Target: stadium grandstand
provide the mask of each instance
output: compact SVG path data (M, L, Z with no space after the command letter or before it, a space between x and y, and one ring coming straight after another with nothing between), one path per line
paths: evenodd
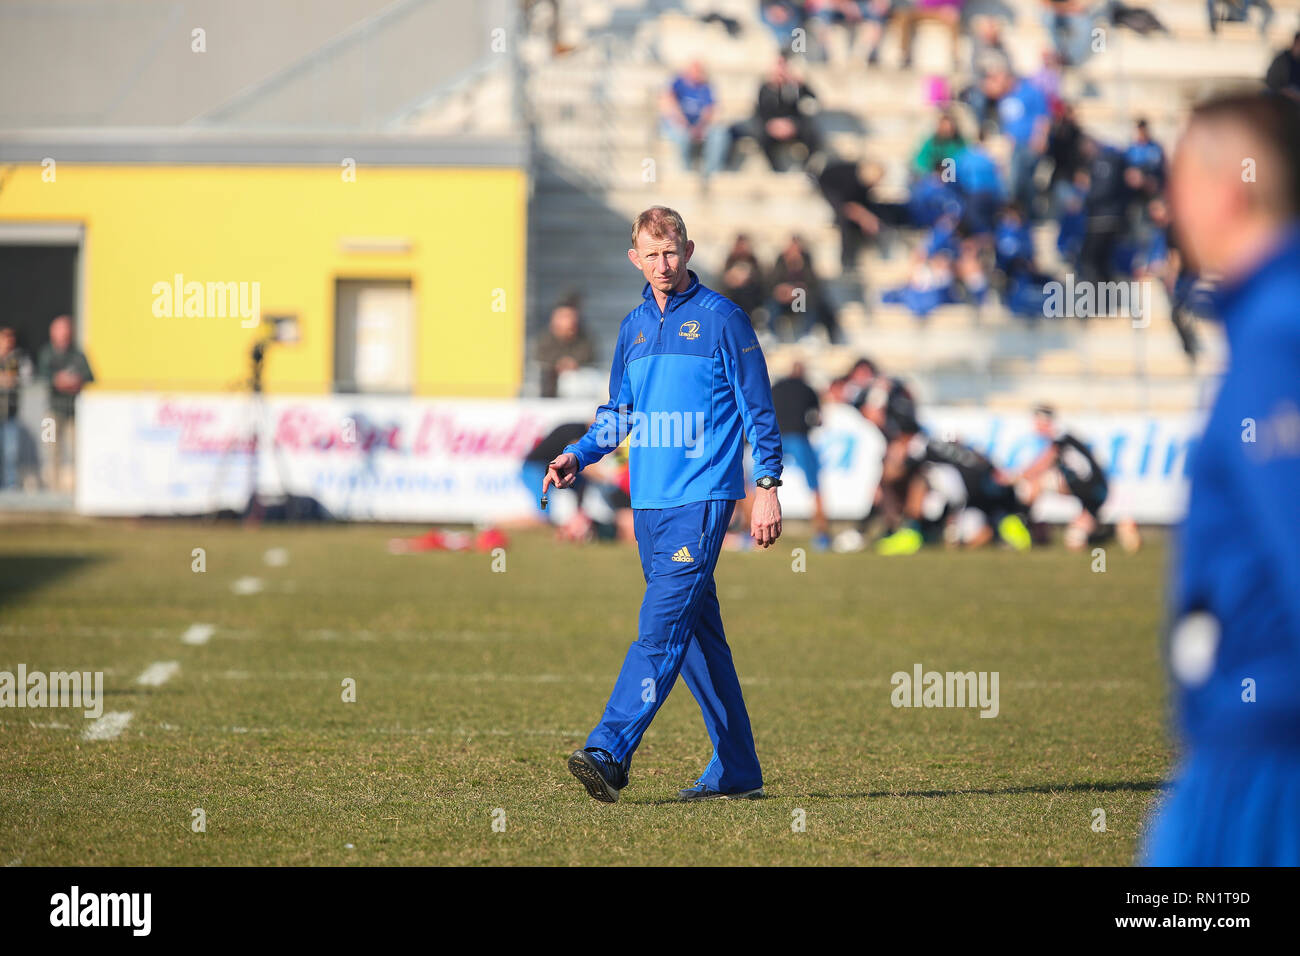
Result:
M949 302L919 321L904 305L881 303L881 291L907 282L909 238L887 256L870 247L861 255L859 277L843 276L835 217L813 180L800 168L774 173L751 142L739 142L734 169L721 171L701 192L698 175L683 170L672 143L660 137L656 101L677 70L698 59L707 66L720 122L742 122L753 114L755 93L779 51L778 40L759 18L760 4L749 0L649 3L615 1L565 4L567 55L527 57L523 94L534 153L529 266L533 329L542 321L544 307L576 282L584 297L584 313L601 344L608 346L626 307L630 277L619 246L626 222L650 201L671 201L690 225L702 274L719 276L736 233L748 234L762 263L771 263L793 232L803 236L838 317L845 340L768 348L771 364L785 367L797 351L824 382L844 372L859 353L912 380L926 401L1024 409L1046 395L1066 410L1187 410L1200 406L1224 356L1215 327L1197 322L1198 355L1191 361L1170 318L1167 299L1156 294L1151 321L1018 318L995 296L981 309ZM1277 3L1269 31L1262 36L1256 18L1208 27L1205 4L1195 0L1168 0L1150 7L1165 29L1144 34L1109 21L1107 4L1096 5L1101 50L1062 72L1059 91L1086 132L1122 150L1132 141L1134 121L1145 117L1153 139L1169 150L1191 103L1211 89L1236 82L1259 82L1276 50L1288 46L1300 15L1300 4ZM947 32L940 24L919 24L911 68L903 70L896 26L886 28L877 65L848 50L848 30L829 30L824 52L811 22L805 55L792 58L817 99L827 150L838 158L874 160L884 173L877 189L881 200L906 200L913 158L937 123L936 89L958 90L972 80L968 69L952 70ZM995 16L1014 72L1027 76L1039 71L1054 42L1043 14L1052 5L1028 0L988 4L964 3L964 20ZM1032 228L1039 269L1059 276L1070 270L1057 251L1057 224L1045 220ZM967 140L977 127L969 106L959 102L952 109ZM1006 166L1012 149L996 135L991 150ZM958 52L958 67L969 61L967 36Z

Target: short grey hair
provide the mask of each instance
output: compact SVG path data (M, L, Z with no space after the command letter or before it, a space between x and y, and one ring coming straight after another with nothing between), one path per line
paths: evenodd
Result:
M681 215L669 207L657 205L648 208L639 214L633 223L631 235L633 248L635 248L639 234L644 231L656 239L666 239L675 234L682 246L688 241L687 229Z

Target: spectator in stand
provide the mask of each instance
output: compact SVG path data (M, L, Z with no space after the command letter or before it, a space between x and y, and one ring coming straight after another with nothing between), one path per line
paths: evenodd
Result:
M885 229L904 225L909 219L907 205L877 202L872 195L872 189L883 176L883 170L876 164L866 161L855 163L842 160L832 160L825 163L819 171L811 174L832 210L841 240L840 270L849 274L856 273L859 252L866 243L880 240Z
M965 231L971 234L982 234L992 231L995 214L1005 195L1005 189L996 163L985 147L986 131L982 128L978 133L976 141L968 144L956 158L956 182L964 200L962 225Z
M882 303L903 305L917 318L926 318L936 307L956 301L954 265L962 249L956 235L955 222L949 217L944 217L931 232L928 241L914 252L906 284L883 292L881 298Z
M996 101L1000 129L1014 141L1009 171L1009 190L1012 198L1019 203L1029 217L1033 219L1036 196L1035 173L1046 151L1050 117L1047 101L1040 90L1027 80L1018 78L1008 70L998 69L989 74L984 84L985 94Z
M1047 156L1053 166L1048 190L1059 203L1058 190L1064 185L1075 183L1075 174L1083 165L1081 150L1083 131L1077 121L1074 106L1066 101L1060 101L1054 111L1048 134Z
M557 396L560 375L593 364L594 358L593 343L583 327L576 297L569 297L562 301L552 310L548 329L539 339L536 349L536 357L541 367L541 395L548 398Z
M858 28L857 45L866 49L866 60L868 67L877 66L879 62L879 54L884 31L895 12L895 0L859 0L857 4L862 20Z
M961 34L963 0L913 0L912 6L898 12L901 28L902 69L911 69L914 39L917 24L924 22L938 22L947 27L950 33L950 43L952 71L958 72L958 50Z
M1057 248L1059 257L1072 272L1079 273L1082 248L1087 229L1086 200L1091 187L1087 168L1080 167L1075 170L1073 179L1068 182L1061 182L1055 191L1056 213L1058 224Z
M1062 103L1061 90L1063 79L1063 67L1060 56L1054 49L1045 49L1042 55L1042 65L1036 73L1029 77L1029 81L1042 93L1047 103L1049 112L1055 116Z
M982 238L966 236L960 239L959 254L954 265L954 271L957 281L953 297L973 307L977 312L984 303L989 287L989 278L985 267L983 251L985 244Z
M1015 315L1035 319L1043 316L1044 286L1052 278L1037 267L1035 247L1028 221L1019 207L1012 202L1002 209L994 236L995 262L1004 277L1003 290L1003 303Z
M1021 209L1014 202L1005 206L999 216L994 235L995 262L998 269L1008 275L1034 271L1034 248L1032 236Z
M1126 236L1121 240L1120 271L1132 274L1136 267L1135 260L1141 257L1143 249L1155 239L1152 234L1157 228L1149 218L1152 201L1163 194L1166 181L1165 155L1159 144L1151 139L1145 119L1139 119L1136 124L1135 139L1124 152L1124 183L1129 195L1126 213Z
M0 489L16 489L19 485L18 460L20 452L20 442L19 401L21 388L30 374L30 367L25 356L17 347L15 331L11 328L0 328Z
M839 26L844 26L851 16L854 23L858 19L856 5L844 0L806 0L805 7L806 22L816 41L808 51L809 57L824 62L831 60L832 51L838 51L838 46L831 40L832 28Z
M1272 91L1300 99L1300 32L1297 32L1294 36L1290 47L1279 52L1269 66L1265 80L1267 87Z
M816 326L822 325L833 344L841 344L843 337L836 318L825 299L820 280L815 271L806 245L800 236L794 234L779 254L772 269L768 313L774 331L784 326L792 331L796 315L806 316L797 335L801 338L810 335ZM786 340L792 340L794 335L789 333Z
M795 361L788 376L775 382L772 387L773 403L782 440L782 447L786 462L793 463L803 474L813 497L814 548L821 551L830 547L829 531L819 484L820 465L816 452L809 439L810 430L821 425L820 401L815 391L806 381L806 371L802 363Z
M1134 257L1134 276L1139 279L1154 278L1163 283L1171 255L1169 230L1170 220L1167 204L1161 197L1150 200L1147 216L1153 228L1144 234Z
M1167 177L1165 152L1160 144L1152 139L1146 118L1140 118L1136 121L1134 139L1125 152L1126 173L1131 188L1140 195L1144 206L1150 200L1164 191Z
M962 154L958 154L951 168L945 166L942 160L938 161L926 176L915 181L911 188L908 201L904 208L906 224L918 228L931 228L944 214L952 215L959 220L963 219L964 198L958 187L957 161Z
M1217 35L1217 23L1221 20L1225 22L1248 22L1250 9L1254 7L1260 9L1259 36L1265 38L1274 16L1274 11L1268 0L1207 0L1207 10L1209 29L1212 34ZM1222 16L1218 15L1221 9Z
M1063 66L1080 66L1092 53L1094 19L1091 0L1043 0L1043 23L1052 39Z
M766 287L761 266L753 250L749 236L743 233L737 235L725 261L720 286L721 291L744 311L757 328L763 321L758 317L766 301Z
M1135 278L1158 281L1164 287L1170 303L1171 318L1187 358L1194 362L1201 349L1195 327L1193 293L1197 278L1188 266L1178 247L1176 234L1171 228L1171 217L1167 202L1162 197L1151 200L1147 218L1151 226L1145 242L1139 247L1135 260Z
M802 0L760 0L759 7L760 20L768 27L775 39L782 54L789 52L793 41L794 30L803 27L805 16L805 6Z
M753 132L773 171L780 172L788 169L788 152L793 145L801 145L809 156L820 150L821 140L814 118L817 106L815 93L792 71L786 56L779 56L758 92Z
M850 58L857 58L865 46L868 66L877 65L880 40L885 26L892 14L893 0L808 0L805 11L817 39L817 48L825 57L838 48L830 39L832 27L841 27L850 33L848 45Z
M965 147L966 143L958 129L951 113L946 110L939 115L934 132L923 142L913 160L913 173L920 178L927 175L939 164L943 169L943 160L953 160Z
M725 125L715 124L715 101L706 70L700 61L694 60L676 77L660 97L661 133L676 145L680 152L683 168L691 169L697 151L701 154L702 178L705 182L724 165L731 145L730 131Z
M1116 253L1124 234L1125 214L1129 196L1124 179L1124 156L1117 149L1086 135L1082 144L1082 155L1087 168L1089 189L1084 206L1086 224L1080 255L1079 270L1081 278L1090 282L1111 281L1115 273Z
M973 18L969 70L972 77L971 85L962 92L960 98L969 105L980 127L990 119L990 111L997 105L984 93L984 81L989 74L998 70L1011 70L1011 61L1002 39L1001 21L988 14Z
M47 465L47 483L50 487L67 492L72 491L75 483L75 401L84 386L95 380L86 355L73 344L72 322L69 316L63 315L52 320L49 331L49 340L39 353L37 371L38 377L49 384L49 409L55 425L55 441L51 443Z

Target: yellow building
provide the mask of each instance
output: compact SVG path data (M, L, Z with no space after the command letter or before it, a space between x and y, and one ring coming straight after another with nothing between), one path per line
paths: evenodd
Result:
M92 361L99 389L229 391L247 384L250 350L279 316L295 318L299 340L268 349L264 382L267 392L327 393L335 390L419 395L514 396L523 375L527 182L520 146L507 140L471 143L412 138L239 140L179 135L148 141L8 140L0 148L0 247L71 251L73 290L63 290L76 313L79 343ZM22 291L8 309L22 313Z

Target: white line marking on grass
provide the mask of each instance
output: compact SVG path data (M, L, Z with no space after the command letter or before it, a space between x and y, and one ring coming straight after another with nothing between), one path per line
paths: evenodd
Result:
M585 739L590 731L580 729L536 728L517 728L513 729L493 728L481 729L460 727L454 728L405 728L400 727L378 727L361 729L358 733L369 734L471 737L484 736L500 736L504 737L529 736L571 738Z
M118 712L114 711L105 713L102 717L92 723L83 733L82 738L89 741L111 740L121 735L133 718L133 712Z
M264 587L263 581L259 578L249 576L240 578L235 581L231 584L231 588L232 592L238 595L250 595L258 593L262 591Z
M478 730L466 728L458 728L452 733L465 736L477 736L481 735L500 736L534 736L575 738L585 738L590 732L579 729L575 730L547 729L501 729L495 728L483 730Z
M440 642L473 643L486 640L515 640L517 635L510 632L468 631L440 631L436 630L422 631L398 630L379 632L367 629L350 630L328 629L311 629L300 632L300 637L312 641L352 641L365 642L388 641L415 642Z
M23 847L21 853L5 864L6 867L15 867L21 865L25 855L32 845L36 838L36 833L34 832Z
M73 626L66 627L60 626L57 634L61 638L71 637L76 638L127 637L174 638L174 630L165 628L99 627ZM35 627L20 625L0 625L0 635L48 637L50 633L49 626Z
M487 672L483 673L445 673L431 672L424 674L415 674L413 678L437 681L472 682L542 683L597 683L605 679L595 674L572 675L558 674L518 674Z
M423 736L468 738L485 736L504 737L548 737L584 739L590 732L586 729L534 728L517 728L513 729L495 728L480 729L460 727L452 728L430 727L368 727L336 729L329 732L334 736ZM236 725L223 725L218 727L202 726L191 728L192 732L207 732L215 730L223 733L291 736L304 733L302 726L249 727ZM167 724L159 724L160 728L170 730L181 729Z
M180 669L180 663L173 661L166 662L155 662L149 665L137 678L136 683L142 686L156 687L165 683L178 673Z
M183 644L194 646L201 646L207 644L215 631L215 625L200 623L195 623L186 630L181 638Z
M410 673L403 671L371 674L372 678L397 682L427 681L468 683L491 682L514 683L598 683L608 679L599 675L520 674L490 673ZM329 680L334 672L319 670L278 670L254 671L231 669L204 675L204 679L214 678L232 680Z
M263 556L264 563L268 566L273 567L282 567L288 564L289 560L289 554L288 550L282 547L275 547L267 550Z

